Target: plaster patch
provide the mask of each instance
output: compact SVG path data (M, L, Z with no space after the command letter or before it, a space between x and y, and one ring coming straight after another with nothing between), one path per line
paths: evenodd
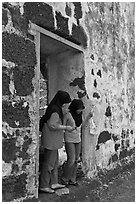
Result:
M9 89L12 95L14 95L14 93L16 93L14 82L11 80L10 79Z
M7 61L4 59L2 59L2 66L4 66L8 69L14 68L16 65L15 63L8 61Z
M36 190L35 182L36 178L33 176L32 176L27 179L27 183L26 188L27 188L29 193L33 195L35 194Z
M29 146L28 151L27 149L27 153L31 156L35 155L36 153L37 143L31 143Z
M11 175L12 167L12 163L5 163L3 160L2 162L2 177L10 176Z
M18 125L19 127L19 121L14 121L17 127Z

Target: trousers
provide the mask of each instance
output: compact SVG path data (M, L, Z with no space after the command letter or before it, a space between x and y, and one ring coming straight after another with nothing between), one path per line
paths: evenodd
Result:
M58 150L49 150L45 148L44 151L44 160L41 168L40 177L40 188L44 188L49 187L53 184L59 183L58 182Z
M78 160L80 155L81 147L81 142L79 143L72 143L66 142L65 145L65 147L67 155L67 160L63 168L62 181L63 179L66 183L67 182L69 181L76 182L77 166Z

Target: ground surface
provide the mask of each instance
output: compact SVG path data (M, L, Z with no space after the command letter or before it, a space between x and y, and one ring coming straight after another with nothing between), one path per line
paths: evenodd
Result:
M100 174L99 177L93 180L88 180L81 176L78 177L79 183L81 184L77 187L71 186L69 188L70 194L66 195L59 196L55 194L52 194L40 193L37 202L135 202L135 172L134 163L131 163L131 164L124 167L119 167L117 170L106 173L108 175Z

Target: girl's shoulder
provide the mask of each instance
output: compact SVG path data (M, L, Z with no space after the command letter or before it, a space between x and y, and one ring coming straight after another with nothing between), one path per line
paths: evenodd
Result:
M64 117L67 119L71 119L72 117L71 113L69 111Z

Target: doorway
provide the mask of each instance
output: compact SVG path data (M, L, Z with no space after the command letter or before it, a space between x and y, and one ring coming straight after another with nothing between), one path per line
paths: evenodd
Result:
M36 124L37 128L38 142L37 155L36 170L36 174L39 175L39 167L40 169L39 163L42 162L42 152L40 152L40 138L41 136L39 132L39 119L45 112L47 106L50 102L53 97L58 90L62 90L66 91L70 94L71 98L79 98L77 93L80 91L80 86L76 83L74 83L75 79L81 78L83 76L84 64L83 49L79 46L67 40L36 25L32 23L30 25L31 34L32 32L35 36L36 47L37 63L37 68L38 88L39 86L38 93L38 102L39 106L38 113L38 123ZM64 155L60 155L60 163L63 163ZM60 154L63 154L64 151L60 151ZM38 175L37 178L38 181Z

